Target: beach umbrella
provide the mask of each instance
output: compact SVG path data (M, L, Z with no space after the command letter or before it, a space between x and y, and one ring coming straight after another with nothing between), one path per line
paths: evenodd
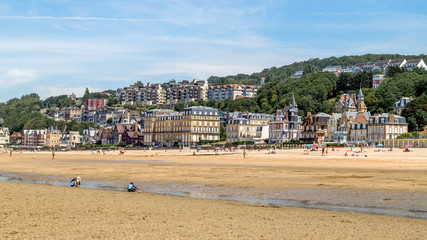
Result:
M378 147L383 146L383 144L377 144Z
M203 149L199 147L200 148L196 148L199 150Z
M312 145L308 144L307 143L306 147L310 147Z
M409 145L411 144L407 145L405 146L407 147L412 147L414 145Z

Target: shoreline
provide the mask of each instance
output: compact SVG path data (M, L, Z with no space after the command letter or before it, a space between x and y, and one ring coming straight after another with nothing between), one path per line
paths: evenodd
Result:
M426 220L363 214L311 209L305 209L241 203L219 200L188 198L142 193L133 193L104 190L83 189L23 183L0 182L0 191L5 194L0 195L0 212L3 220L0 224L0 238L31 238L46 239L85 238L130 239L187 238L205 239L209 238L246 239L276 239L281 238L304 239L310 238L321 239L423 239L427 233Z
M21 183L0 182L1 200L0 216L7 220L0 227L0 238L80 238L86 236L106 238L166 238L261 238L276 239L281 238L304 239L356 238L377 239L422 239L427 233L426 219L420 219L303 208L282 207L207 199L182 197L145 193L135 195L122 191L106 191ZM367 151L367 157L344 157L345 150L331 151L329 157L321 157L319 152L312 152L309 156L303 155L303 150L278 150L276 154L269 155L266 151L249 151L246 159L239 153L231 155L204 155L188 156L189 152L169 151L127 151L124 156L112 151L103 155L95 155L90 152L57 152L53 161L50 153L14 153L12 157L7 154L0 154L0 172L10 172L51 176L58 176L66 181L80 175L83 183L96 179L127 183L132 181L141 188L146 183L172 183L172 190L185 191L180 186L207 186L207 190L201 193L231 195L247 194L257 197L264 197L271 193L276 198L308 200L312 199L332 197L340 201L364 201L370 204L403 204L405 209L427 209L427 171L427 149L414 149L414 153ZM55 228L50 229L33 222L46 222ZM74 223L77 219L82 224L91 221L81 229ZM145 226L148 211L153 221ZM214 192L218 189L231 189L230 193ZM59 229L67 229L67 236ZM134 229L135 223L142 228ZM97 203L103 206L100 210ZM302 199L294 196L307 197ZM54 225L60 220L59 226Z
M244 203L263 204L282 207L292 207L360 213L414 218L427 219L427 206L417 199L427 199L427 194L421 194L405 192L394 192L342 189L293 189L279 190L257 189L238 189L227 188L216 186L196 185L172 183L136 182L142 192L146 193L206 199L226 200ZM51 186L64 186L68 187L68 179L64 177L17 173L0 172L0 181L23 183L45 184ZM86 179L82 184L81 188L104 190L125 191L127 182L104 179Z

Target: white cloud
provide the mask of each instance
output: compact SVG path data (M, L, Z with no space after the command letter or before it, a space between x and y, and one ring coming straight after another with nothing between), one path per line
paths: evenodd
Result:
M170 19L140 18L125 18L103 17L83 17L73 16L63 17L43 16L0 16L0 19L11 19L32 20L58 20L79 21L105 21L126 22L163 22L174 23L178 23L180 22L170 20Z
M10 69L5 73L1 75L0 76L0 83L2 86L2 88L6 88L20 84L25 83L27 83L33 81L37 79L37 74L35 71L27 69Z
M90 92L99 92L105 90L105 89L96 88L96 87L81 86L77 86L73 87L64 85L57 85L55 86L40 86L36 88L36 92L40 95L41 99L45 99L51 96L68 95L72 94L72 93L76 94L77 97L81 97L84 95L86 88L88 88Z

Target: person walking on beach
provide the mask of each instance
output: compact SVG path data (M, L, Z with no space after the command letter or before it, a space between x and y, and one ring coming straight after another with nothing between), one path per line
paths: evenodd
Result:
M130 192L140 192L139 188L134 185L132 181L128 186L128 187L127 191Z
M245 160L246 158L246 154L247 156L246 149L243 150L243 156Z
M10 150L10 157L12 157L13 150Z
M52 151L52 160L54 160L55 156L55 151Z

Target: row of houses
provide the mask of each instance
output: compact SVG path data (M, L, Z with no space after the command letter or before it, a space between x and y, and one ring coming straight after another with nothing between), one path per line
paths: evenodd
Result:
M259 86L251 85L245 85L233 84L209 86L207 81L194 80L190 81L185 80L177 83L170 82L166 89L160 84L154 84L148 83L144 86L143 84L139 83L134 84L127 87L117 89L116 96L119 100L120 104L124 105L128 104L133 105L146 105L150 106L155 105L166 105L170 106L179 103L187 103L201 100L205 101L212 100L221 100L241 98L250 98L255 96Z
M313 142L365 143L377 142L384 139L394 139L401 134L408 132L408 126L404 117L390 113L370 115L364 102L363 92L360 90L358 94L347 93L342 95L335 105L336 112L330 115L323 113L313 114L309 112L304 118L298 115L298 106L293 95L290 105L278 110L273 114L234 112L221 112L214 108L198 106L186 108L181 112L164 109L154 109L139 113L138 111L126 110L105 113L106 109L101 108L94 112L93 116L83 120L95 121L103 116L98 129L86 129L82 133L76 132L62 133L58 130L51 128L44 130L23 130L20 143L27 146L76 146L82 144L118 144L123 142L127 145L134 144L150 146L187 146L207 140L211 141L220 140L221 127L225 130L227 142L231 143L244 141L278 143L294 140ZM9 134L8 128L0 128L0 144L18 143L16 136L12 139L4 136ZM395 104L395 109L401 110L411 99L404 97ZM110 115L112 120L109 124L105 121Z
M59 130L54 130L52 126L48 129L40 130L23 130L22 134L19 132L15 132L11 135L9 135L9 131L5 128L0 128L0 145L13 144L31 147L40 146L63 147L69 146L74 147L83 144L83 136L79 132L75 131L71 131L68 133L64 134Z
M246 141L280 143L295 140L320 143L326 141L330 142L349 143L356 144L377 142L382 139L395 139L398 135L408 132L408 126L404 117L389 113L371 115L364 102L364 97L361 89L358 95L354 94L343 94L335 105L336 113L328 114L323 113L313 114L309 112L303 119L298 114L298 107L293 96L291 104L282 110L278 110L275 115L257 114L236 115L228 121L227 130L227 142ZM403 97L400 101L395 104L395 108L400 113L402 108L408 102L409 98ZM263 135L262 132L267 132L267 135Z
M407 69L408 71L412 71L417 68L421 68L427 70L427 66L423 59L415 59L411 60L401 59L396 60L389 59L385 60L380 60L372 62L359 63L353 66L344 66L338 65L332 66L328 66L322 69L322 72L330 72L338 76L344 73L358 73L363 71L368 72L375 72L373 71L381 72L385 72L387 68L392 67L398 67ZM302 69L296 72L292 77L299 78L304 75L304 70Z

